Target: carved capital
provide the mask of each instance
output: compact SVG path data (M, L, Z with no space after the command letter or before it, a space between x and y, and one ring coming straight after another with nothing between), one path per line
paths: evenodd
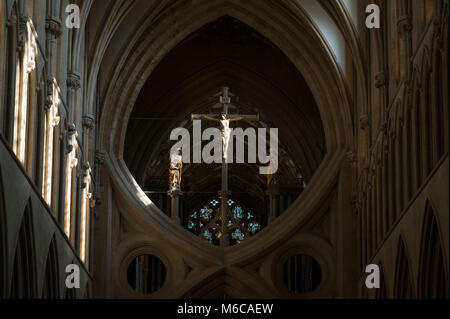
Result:
M346 153L346 158L348 162L352 163L356 162L356 156L354 152L353 151L349 151L347 152Z
M67 84L68 88L74 90L78 90L81 86L81 79L79 74L75 72L69 72L67 75Z
M413 27L411 21L411 17L408 15L404 15L397 20L397 24L398 30L400 33L408 33L412 31Z
M105 160L105 158L106 154L104 152L100 151L96 151L95 154L95 164L102 165L104 164Z
M88 115L84 115L82 119L82 123L83 127L89 129L93 129L95 125L95 119L93 115L87 114Z
M76 128L75 124L71 123L72 124L68 124L67 129L68 136L71 137L74 133L75 135L76 129Z
M361 116L359 122L360 120L360 125L361 129L366 130L368 127L369 129L369 118L367 114L365 114Z
M47 17L45 23L45 28L46 32L51 34L56 38L57 38L62 34L61 27L61 23L58 18L52 17Z
M388 81L388 79L387 72L383 71L379 73L375 76L375 86L376 88L380 88L387 85Z

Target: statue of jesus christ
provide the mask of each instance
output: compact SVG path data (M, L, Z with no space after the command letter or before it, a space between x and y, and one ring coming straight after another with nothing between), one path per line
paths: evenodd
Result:
M232 121L238 121L243 119L243 117L235 117L231 119L228 119L226 114L222 114L220 119L215 118L207 116L202 116L201 118L208 120L221 122L222 146L223 158L226 159L227 157L228 147L231 134L231 130L228 124Z

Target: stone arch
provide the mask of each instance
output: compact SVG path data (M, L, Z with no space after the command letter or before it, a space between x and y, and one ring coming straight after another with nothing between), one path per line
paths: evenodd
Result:
M58 256L56 240L55 236L53 236L50 242L49 248L46 261L44 281L43 283L42 298L47 299L56 299L60 297L59 292L59 273Z
M123 145L128 119L137 96L143 84L155 66L167 52L188 35L205 24L225 15L229 15L247 24L270 40L281 49L301 72L307 76L306 81L311 87L323 120L328 152L315 176L321 175L322 178L335 178L341 158L351 143L352 129L350 111L346 86L333 58L324 47L321 39L314 27L301 10L296 9L295 19L279 6L272 7L265 2L240 3L236 1L202 1L189 11L186 3L179 3L165 14L170 14L170 19L160 19L155 22L147 21L136 34L133 44L126 49L118 64L104 98L99 130L102 142L100 147L110 153L108 164L109 175L114 188L125 198L134 198L126 204L135 207L127 210L129 214L141 214L143 208L148 211L145 215L163 229L174 228L161 219L161 212L147 198L132 177L123 160ZM310 55L313 47L321 54ZM328 188L331 184L326 181L319 184ZM298 209L306 209L307 205L296 205ZM293 32L280 31L284 27ZM299 28L309 31L299 33ZM150 211L154 212L158 211L160 214L150 214ZM337 171L325 173L328 169ZM310 44L310 50L304 50ZM310 182L310 190L314 183ZM294 210L292 206L287 212ZM304 214L296 214L298 218ZM157 34L164 35L158 38ZM310 192L306 191L303 196Z
M449 297L448 276L447 267L445 264L445 258L442 246L442 236L438 225L440 225L434 210L429 201L426 204L425 212L422 225L422 234L420 244L419 271L419 275L418 290L421 296L417 296L427 299L443 299Z
M12 279L10 291L10 297L14 299L22 299L37 298L37 286L36 265L35 246L33 225L31 200L29 200L24 213L19 231L14 260L14 264L12 274Z
M270 39L293 61L303 74L308 75L307 81L315 92L315 98L318 99L319 109L322 103L321 117L328 118L324 120L326 127L328 123L327 149L333 144L334 147L342 142L341 138L349 141L348 136L344 138L342 132L338 135L341 142L331 141L334 139L332 131L336 131L336 121L331 121L329 114L333 113L329 111L335 109L330 107L326 112L323 97L319 97L319 86L325 86L316 82L320 80L317 72L305 64L306 59L311 60L312 56L306 57L305 52L299 47L295 48L287 43L296 43L298 46L300 42L298 39L294 40L290 33L287 32L278 38L275 34L281 31L277 30L272 20L279 17L274 17L273 13L267 12L265 5L238 5L237 3L224 1L203 2L196 5L195 10L186 15L185 8L173 8L173 18L169 20L178 22L168 26L164 25L165 21L158 21L158 24L152 27L157 28L140 38L138 44L134 44L133 48L130 46L126 53L130 55L123 56L108 92L106 93L104 104L106 108L115 109L115 112L101 112L107 116L103 116L101 120L102 143L117 156L122 156L123 144L127 121L131 112L134 102L145 80L163 56L180 41L189 34L201 27L203 25L224 15L229 15L249 25ZM319 49L323 56L331 65L335 73L322 70L333 77L333 83L339 83L336 88L340 86L345 92L344 85L338 71L337 73L333 59L324 50L323 46L319 45ZM340 115L333 114L342 118L337 120L340 126L343 120L346 122L351 121L347 106L337 108L344 111ZM285 16L282 17L302 25L296 27L314 29L311 25L308 25L301 13L299 13L296 22ZM317 36L317 31L312 32L316 36L309 37L308 42L316 46L322 42ZM169 29L161 33L165 35L158 38L154 38L160 28ZM142 28L140 33L144 33L148 27L149 21ZM267 23L262 24L260 18L272 22L271 26ZM341 99L334 99L334 102L342 100L347 101L347 96L341 96ZM122 87L120 97L114 87ZM305 59L301 63L299 56L294 55L294 51ZM271 8L277 10L277 14L283 15L279 8ZM181 31L168 36L168 32ZM113 118L108 118L108 115L115 113ZM129 54L130 50L133 49L133 54ZM318 61L312 63L318 66ZM250 12L249 8L256 9ZM110 131L113 130L113 139ZM214 10L209 7L213 5ZM292 26L285 26L292 29ZM338 91L333 92L339 95ZM328 92L332 90L322 90Z
M413 277L409 259L407 252L406 246L403 238L400 238L398 246L395 270L394 289L394 293L393 297L397 299L411 299L415 297L413 282Z
M344 155L352 145L353 132L350 105L351 96L338 64L326 45L322 36L303 11L296 7L292 7L293 13L286 9L282 3L256 1L242 2L235 0L227 1L219 0L207 1L199 0L193 8L189 2L177 2L169 6L157 20L146 20L136 32L128 47L124 48L109 82L104 84L104 93L100 91L99 143L98 147L107 153L106 162L102 169L99 183L103 185L102 194L106 198L111 190L115 195L115 203L125 214L121 214L128 227L139 229L145 236L157 238L155 244L162 247L166 244L182 247L188 259L203 256L205 249L199 239L181 230L180 226L167 220L166 216L148 199L131 174L123 159L124 140L129 118L137 97L144 83L156 66L167 53L194 31L224 15L228 15L248 25L271 41L282 51L305 78L318 105L324 128L327 153L307 188L286 211L278 222L272 224L270 232L263 231L246 243L228 250L214 248L210 257L214 262L223 263L225 258L228 267L241 265L270 252L270 248L282 243L305 225L305 221L321 207L321 200L334 189ZM113 273L129 252L117 252ZM129 294L122 286L117 288L117 294ZM334 276L330 276L329 288L335 284ZM312 241L313 251L318 249L317 243ZM340 187L349 185L346 180ZM92 98L88 91L87 96L88 101ZM93 66L97 63L101 63L100 56Z

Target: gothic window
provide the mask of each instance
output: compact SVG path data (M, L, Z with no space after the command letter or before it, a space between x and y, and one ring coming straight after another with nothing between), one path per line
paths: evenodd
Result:
M87 265L88 264L89 242L89 233L88 233L90 221L89 217L90 213L90 200L92 195L91 192L91 170L88 162L84 168L82 188L81 205L80 230L80 257L83 262Z
M13 271L10 292L10 297L13 299L28 299L36 297L36 265L35 246L32 215L31 198L26 207L23 215L16 246Z
M53 167L55 154L54 153L55 146L59 139L55 137L55 129L59 124L60 120L59 113L60 100L59 93L59 89L55 79L51 84L51 91L49 88L49 100L47 101L45 119L45 126L44 133L45 131L44 145L43 178L42 193L43 197L48 204L51 205L52 197Z
M212 244L219 245L222 234L222 218L220 212L221 203L219 198L213 198L199 207L188 216L187 227L190 231ZM227 203L228 211L227 225L226 227L230 245L242 243L245 239L257 233L261 228L261 223L255 214L233 199L228 199Z
M57 250L56 237L54 236L50 243L49 251L47 257L45 269L45 276L42 291L42 299L54 299L59 298L59 284L58 259Z
M73 214L74 216L76 193L76 168L78 164L77 153L78 149L77 136L77 131L71 131L69 142L68 150L69 152L66 159L66 170L65 193L64 218L64 230L68 238L70 238L71 232L71 218Z
M30 128L33 124L32 120L34 113L33 104L34 102L33 73L36 67L37 49L36 39L37 35L31 20L29 20L20 24L24 29L21 36L22 52L21 57L16 63L16 73L14 115L13 140L13 150L20 161L26 168L28 159L27 153L33 152L29 149L32 143L28 140L34 136L30 133Z

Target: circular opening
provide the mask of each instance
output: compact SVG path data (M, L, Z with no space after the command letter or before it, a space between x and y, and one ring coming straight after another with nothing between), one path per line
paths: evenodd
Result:
M313 291L315 289L319 286L322 276L321 269L318 263L315 259L310 256L306 255L295 255L297 256L292 256L284 263L283 268L283 276L284 282L289 291L295 294L301 294Z
M128 267L127 274L127 279L129 284L132 288L135 291L142 294L150 294L155 292L160 289L163 285L165 281L166 277L166 269L164 263L158 258L152 255L141 255L132 260Z

